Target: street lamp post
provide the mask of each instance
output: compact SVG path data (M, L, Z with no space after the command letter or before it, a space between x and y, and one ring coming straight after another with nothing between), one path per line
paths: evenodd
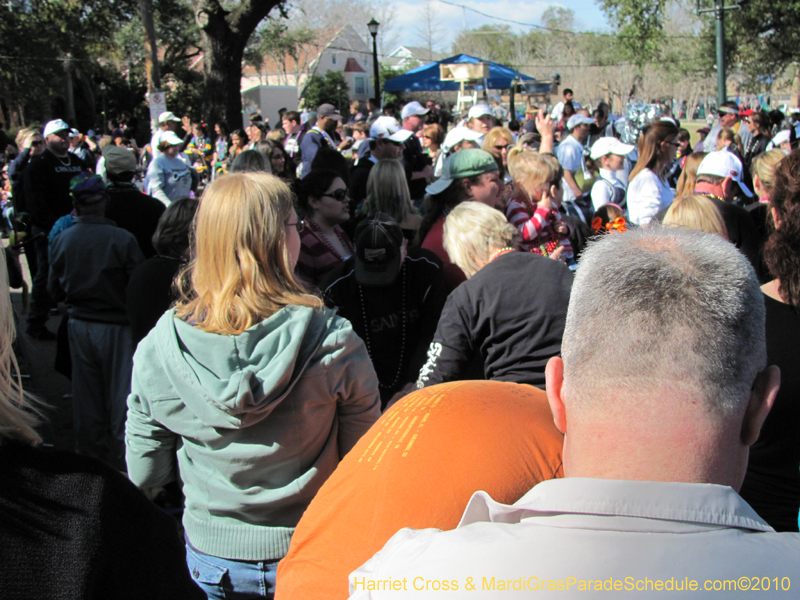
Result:
M377 38L378 29L380 24L373 18L367 25L373 40L373 65L374 89L375 99L378 104L382 105L380 94L380 90L379 69L376 38Z

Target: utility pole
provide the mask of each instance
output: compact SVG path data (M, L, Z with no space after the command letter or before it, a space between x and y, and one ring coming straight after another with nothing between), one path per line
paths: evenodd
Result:
M737 4L725 6L725 0L712 0L714 4L714 8L701 9L700 4L701 0L697 0L697 14L711 13L715 13L716 23L715 27L716 33L716 60L718 85L717 104L718 109L727 99L726 74L725 67L724 44L724 10L737 10L741 7Z

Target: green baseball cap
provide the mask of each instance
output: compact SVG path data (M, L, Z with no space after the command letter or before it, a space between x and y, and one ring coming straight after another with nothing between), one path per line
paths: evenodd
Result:
M496 161L490 153L480 149L464 149L453 154L444 161L441 177L436 181L427 186L426 190L427 194L436 195L447 189L455 180L479 175L499 170Z

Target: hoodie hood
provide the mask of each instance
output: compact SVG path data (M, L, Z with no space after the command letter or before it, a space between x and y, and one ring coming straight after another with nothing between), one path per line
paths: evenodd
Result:
M175 391L192 413L205 425L216 428L233 429L245 428L266 418L293 388L332 326L336 312L332 309L289 306L238 335L224 335L205 332L175 317L173 309L164 314L155 327L155 341L159 361Z

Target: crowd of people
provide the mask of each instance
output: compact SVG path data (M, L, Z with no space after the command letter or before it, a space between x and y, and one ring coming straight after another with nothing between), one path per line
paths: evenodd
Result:
M751 574L780 582L798 572L800 499L800 371L793 345L800 328L800 112L781 117L727 103L696 143L675 117L656 116L629 139L630 127L604 103L584 109L568 88L549 114L543 108L519 124L499 105L475 104L454 123L437 103L410 101L396 111L354 101L348 118L328 103L303 112L283 111L275 129L255 114L243 130L216 123L211 137L202 123L163 112L150 142L138 148L121 118L112 134L96 142L59 119L20 132L8 169L6 226L15 233L2 261L14 272L24 250L32 283L25 332L34 339L56 343L58 368L71 379L76 455L37 449L44 408L15 381L14 330L8 276L0 277L0 477L0 556L15 563L0 579L14 599L37 585L49 585L54 597L132 597L146 594L123 571L157 562L150 582L158 597L259 598L375 598L404 591L425 596L464 588L473 577L486 595L505 593L513 579L532 592L531 581L654 579L728 580ZM183 549L174 522L147 499L167 496L180 508ZM72 575L63 580L63 564L43 583L37 575L59 553L71 553ZM112 548L126 557L100 560ZM57 334L49 323L61 313ZM109 524L134 519L136 527ZM36 550L36 562L19 558Z

